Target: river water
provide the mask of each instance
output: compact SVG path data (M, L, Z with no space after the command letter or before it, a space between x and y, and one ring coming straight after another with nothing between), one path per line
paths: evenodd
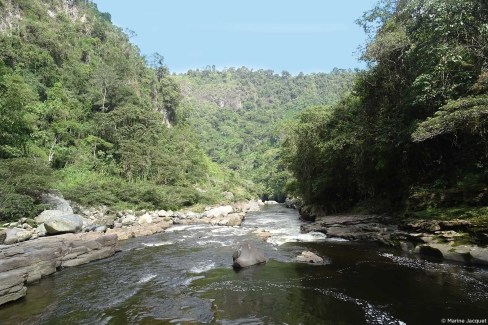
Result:
M241 227L217 227L204 225L176 226L161 234L129 240L121 245L121 252L110 258L74 268L65 269L29 287L27 297L23 300L0 307L0 324L197 324L201 323L222 324L440 324L444 321L476 319L482 321L488 319L488 269L431 262L382 247L327 239L323 234L299 234L300 222L296 211L278 205L265 207L262 211L249 214ZM233 251L244 240L251 241L265 253L269 263L235 272L231 267ZM310 250L325 258L325 265L310 265L297 263L293 260L304 250ZM274 235L268 243L261 242L251 233L257 228L269 229Z

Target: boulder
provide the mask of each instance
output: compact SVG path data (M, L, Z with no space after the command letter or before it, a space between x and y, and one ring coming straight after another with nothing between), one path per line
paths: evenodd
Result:
M18 242L22 242L31 239L33 232L30 230L25 229L21 229L16 235L17 235L17 238Z
M38 236L41 237L47 236L46 235L47 233L44 223L40 225L39 225L36 230Z
M10 229L6 229L6 237L4 241L4 244L9 245L16 243L25 241L31 238L32 236L32 232L30 231L19 228L12 228Z
M106 226L99 226L95 228L94 231L97 232L106 232L107 228Z
M222 206L215 208L209 210L204 213L204 217L212 218L223 217L227 216L228 214L233 212L233 207L229 205L225 206Z
M137 222L137 217L134 215L128 215L124 217L123 217L121 221L122 225L127 226L132 225Z
M260 210L260 206L258 203L258 201L250 201L248 202L242 202L237 205L237 209L243 212L249 212L258 211Z
M300 254L302 255L297 256L296 259L298 262L316 264L323 264L324 261L323 258L322 258L315 254L309 251L304 251Z
M99 225L109 227L113 227L115 223L116 216L113 214L106 214L96 219L96 224Z
M48 205L55 210L64 212L64 214L73 214L74 212L68 201L63 198L63 196L59 193L51 193L47 194L43 194L42 197L42 202Z
M258 264L265 263L266 261L264 254L262 251L256 248L248 242L243 242L240 246L237 251L233 255L233 267L238 269L247 267L252 266Z
M268 231L264 229L259 229L253 232L253 234L254 234L258 237L263 241L267 241L271 236L272 238L272 234Z
M233 213L231 214L230 214L226 217L227 221L226 225L229 226L240 226L242 222L244 219L244 214L240 213Z
M43 223L47 220L52 217L61 217L65 215L67 215L67 213L59 210L45 210L35 218L35 222L39 225Z
M62 216L52 217L46 220L45 220L44 224L47 234L73 233L80 232L82 229L83 223L83 219L78 215L73 214L69 215Z
M152 216L146 213L138 218L138 224L140 225L145 224L149 224L153 222L153 220Z
M428 244L420 245L415 248L414 252L422 256L426 256L436 258L457 262L464 263L468 262L469 256L470 246L453 246L448 244L436 243L430 243Z
M37 225L36 221L33 219L29 218L25 218L24 224L25 223L31 226L32 227L36 227Z
M161 217L171 217L172 213L168 212L170 211L161 210L157 212L158 216Z
M470 251L471 261L474 264L488 265L488 248L486 248L476 247Z

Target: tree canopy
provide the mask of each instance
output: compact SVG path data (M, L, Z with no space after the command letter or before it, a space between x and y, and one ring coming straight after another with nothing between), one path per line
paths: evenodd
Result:
M309 203L324 205L333 211L359 206L378 211L389 209L412 212L433 208L448 208L458 205L481 207L488 203L488 154L486 85L488 66L488 7L485 1L471 0L467 1L441 0L419 1L396 1L384 0L358 20L370 37L363 51L363 58L370 68L358 75L352 92L337 105L315 109L300 116L284 147L286 165L295 177L295 193Z

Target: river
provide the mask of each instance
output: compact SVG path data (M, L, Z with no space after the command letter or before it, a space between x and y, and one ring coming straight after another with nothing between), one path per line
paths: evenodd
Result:
M321 234L300 234L297 211L278 206L265 206L260 212L248 214L241 227L221 227L204 225L176 226L159 235L128 240L121 245L121 252L110 258L74 268L65 269L29 287L27 296L23 300L0 307L0 324L193 324L197 323L236 324L440 324L444 321L476 319L483 321L488 317L488 269L421 260L411 255L375 245L330 240ZM231 267L233 251L244 240L251 241L265 253L269 263L235 272ZM294 260L303 250L310 250L325 258L325 265L298 264ZM257 227L272 231L273 236L269 242L260 242L252 233Z

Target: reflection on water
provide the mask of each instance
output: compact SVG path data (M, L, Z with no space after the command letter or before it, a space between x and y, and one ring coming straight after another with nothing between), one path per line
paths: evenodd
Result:
M486 318L488 301L488 273L486 269L428 262L384 248L347 242L330 242L323 235L305 236L299 233L300 222L294 210L288 210L280 206L271 206L260 212L248 216L242 227L182 226L155 236L130 240L123 244L121 253L105 260L63 271L42 280L39 284L31 286L25 299L0 308L0 324L162 324L166 323L275 324L439 324L442 318ZM255 245L264 251L269 260L267 264L235 272L231 267L233 250L244 240L254 241ZM304 250L310 250L331 261L326 265L310 265L295 263L294 258ZM273 237L270 243L259 242L252 233L257 228L273 229Z

